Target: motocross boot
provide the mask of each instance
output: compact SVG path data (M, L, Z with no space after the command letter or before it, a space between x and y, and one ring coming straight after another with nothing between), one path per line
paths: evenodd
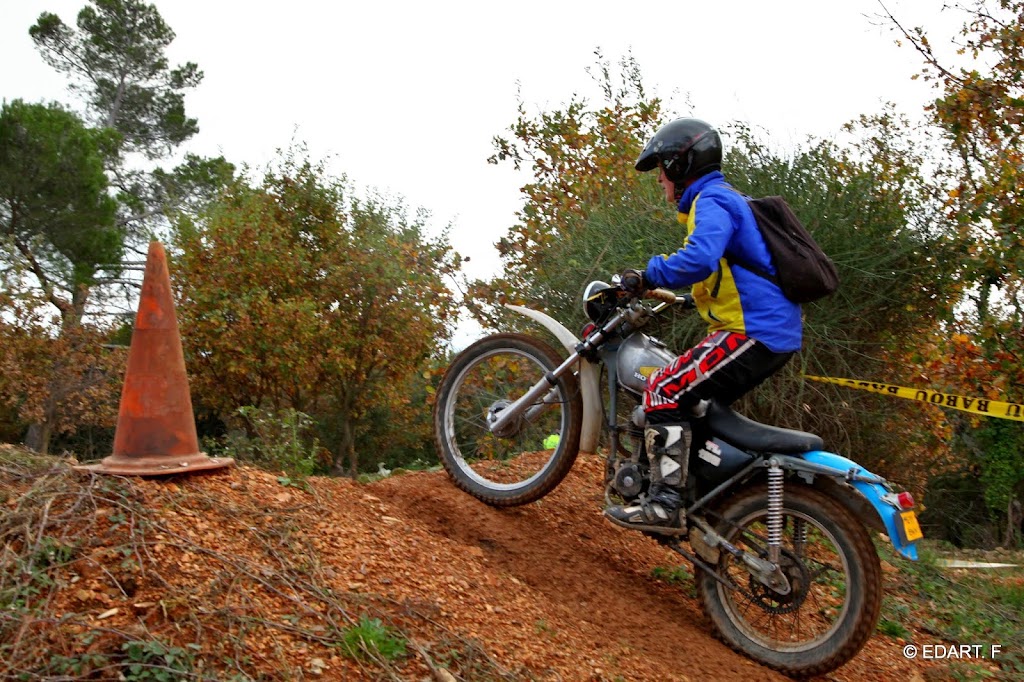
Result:
M647 426L644 433L646 449L650 463L651 485L646 494L641 494L636 502L628 505L617 505L606 508L604 513L612 522L624 527L662 534L677 535L685 533L686 528L685 517L681 514L682 500L681 490L685 484L692 433L688 422L680 422Z

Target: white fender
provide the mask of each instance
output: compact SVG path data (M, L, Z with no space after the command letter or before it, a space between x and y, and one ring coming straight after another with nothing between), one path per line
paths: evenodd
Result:
M578 376L583 402L583 414L580 441L580 451L591 454L596 452L602 428L602 412L598 367L581 357ZM541 324L559 340L571 355L580 340L558 321L541 311L520 306L505 304L506 307L527 317Z

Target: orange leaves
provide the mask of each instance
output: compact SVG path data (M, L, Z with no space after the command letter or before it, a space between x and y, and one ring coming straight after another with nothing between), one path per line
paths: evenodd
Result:
M521 102L518 121L509 128L515 138L494 137L495 153L489 161L512 160L516 168L528 162L534 180L521 188L524 204L518 215L519 221L497 245L506 269L506 280L518 291L528 291L545 267L540 263L550 247L580 233L592 211L599 206L617 203L639 185L641 178L632 167L633 161L660 118L660 100L647 98L639 81L639 70L631 57L622 60L621 85L613 83L608 63L600 62L595 78L605 94L603 105L593 107L575 95L562 108L529 116Z
M980 2L975 6L962 8L965 14L961 45L957 53L961 63L954 65L940 63L921 30L913 35L926 62L926 74L942 88L942 94L930 110L934 121L946 134L950 163L940 168L940 180L950 187L947 203L977 248L965 274L973 282L991 280L994 272L1002 273L1003 283L1011 292L1020 288L1021 268L1014 258L1018 227L1024 220L1024 207L1018 199L1024 191L1021 175L1020 149L1024 138L1024 85L1019 77L1024 70L1024 2L1009 0L1005 2Z
M457 258L445 239L425 239L421 219L410 220L403 209L376 197L349 200L347 187L311 163L289 157L257 187L236 186L232 199L212 207L201 224L178 235L183 340L195 380L192 387L201 404L227 415L244 404L290 405L328 421L348 420L350 434L372 410L404 403L411 381L419 377L423 362L449 334L456 307L442 279L457 270Z
M21 328L0 322L0 405L13 408L22 422L41 424L44 442L35 444L45 449L49 435L75 433L80 427L91 426L110 427L117 421L117 406L126 354L118 349L107 347L108 335L94 328L86 326L64 329L59 337L51 336L43 326L27 325Z

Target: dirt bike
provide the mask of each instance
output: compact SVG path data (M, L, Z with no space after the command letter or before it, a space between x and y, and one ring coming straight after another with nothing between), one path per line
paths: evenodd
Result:
M697 595L718 636L731 647L765 665L794 676L821 675L844 664L858 652L875 630L883 597L880 562L868 529L885 533L900 556L917 560L916 541L922 537L911 497L848 458L825 451L817 435L760 424L712 401L703 405L691 421L693 437L684 492L685 525L673 535L646 533L693 563ZM596 453L602 430L606 436L606 504L637 502L650 485L641 400L648 375L676 359L664 344L640 331L669 306L693 307L692 297L658 289L639 297L602 282L592 282L583 296L589 320L580 339L546 313L519 306L506 306L544 326L569 352L565 359L545 341L518 333L499 333L481 339L454 357L439 386L434 409L435 437L441 461L457 487L488 504L501 508L529 503L551 492L569 472L579 452Z

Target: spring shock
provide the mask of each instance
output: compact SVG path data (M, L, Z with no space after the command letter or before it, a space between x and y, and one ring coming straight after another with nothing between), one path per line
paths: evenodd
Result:
M783 507L783 482L784 472L775 459L769 461L768 476L768 507L767 528L769 561L777 566L780 558L780 550L782 541L783 521L782 511Z

